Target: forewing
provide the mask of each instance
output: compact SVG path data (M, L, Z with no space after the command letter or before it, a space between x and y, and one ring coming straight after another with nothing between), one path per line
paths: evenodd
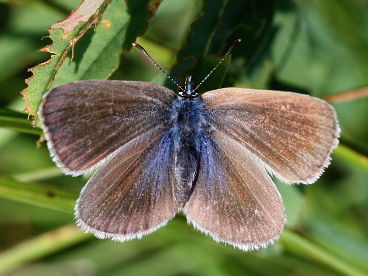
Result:
M331 151L335 148L338 142L339 128L334 110L330 105L319 99L310 96L288 92L232 88L225 88L207 92L202 96L208 111L206 118L210 125L240 143L260 160L269 171L286 183L313 183L328 165Z
M132 140L121 149L101 168L93 175L82 191L75 208L75 215L79 226L86 231L91 232L99 238L111 238L118 241L123 241L142 236L155 230L166 223L177 211L177 206L174 200L172 185L173 180L171 167L172 155L171 139L168 133L162 135L162 129L158 128L152 130L141 136Z
M279 237L285 221L283 204L279 194L268 174L258 161L241 145L218 131L213 131L201 144L200 168L197 180L192 194L184 209L188 221L201 231L209 235L217 241L225 242L246 251L263 247Z
M155 127L164 124L168 116L167 112L175 95L172 91L164 87L150 83L143 82L100 80L88 80L64 84L53 89L46 94L39 115L42 121L49 149L58 165L67 173L74 175L85 173L103 161L120 147L129 141Z

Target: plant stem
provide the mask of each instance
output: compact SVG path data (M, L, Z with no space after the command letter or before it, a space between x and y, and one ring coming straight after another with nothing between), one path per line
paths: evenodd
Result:
M344 92L341 93L328 96L321 98L328 102L335 103L339 103L346 102L358 99L364 97L368 97L368 87L364 87L357 89Z
M21 182L11 179L0 176L0 197L28 203L39 206L43 207L57 210L71 213L77 196L76 194L56 189L52 187L47 187L47 186L34 183L27 183Z
M42 132L40 128L34 127L32 127L31 123L27 119L25 114L15 111L4 109L0 109L0 127L10 129L18 132L36 135L41 135Z
M331 253L301 236L289 230L285 230L281 236L280 242L284 247L287 251L291 252L304 258L306 257L311 258L316 261L322 263L338 272L339 272L345 275L356 276L362 276L367 275L361 271L360 271L345 261L332 254Z
M363 169L368 171L368 157L353 150L341 144L334 150L333 154L345 160L354 164Z
M43 234L29 240L27 240L7 250L0 254L0 274L4 275L14 269L22 266L28 263L42 258L56 252L82 242L90 238L92 236L85 234L73 225L67 225Z
M32 171L24 173L12 175L12 178L17 181L24 182L29 182L38 181L55 177L60 176L64 175L63 174L60 169L54 166L53 167L45 168Z

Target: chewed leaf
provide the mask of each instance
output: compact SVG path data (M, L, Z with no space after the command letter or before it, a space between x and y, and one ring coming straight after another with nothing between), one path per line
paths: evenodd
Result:
M50 30L50 37L53 41L53 44L41 50L52 54L51 59L31 69L33 76L25 82L29 85L22 93L26 102L26 108L31 116L35 118L44 93L55 86L60 84L77 80L96 79L106 79L115 71L119 64L121 51L129 49L137 36L143 34L147 27L148 20L155 14L161 0L137 0L133 1L109 0L98 0L93 1L85 1L66 19L53 24ZM90 27L97 22L95 31L87 32ZM73 47L73 51L71 57L67 54ZM74 44L79 41L75 48Z
M28 87L21 92L26 103L25 111L26 109L28 111L30 116L36 117L37 110L43 94L50 88L57 72L63 63L67 53L97 19L102 16L103 13L110 0L85 0L79 7L78 9L72 12L70 16L66 19L53 24L49 30L49 37L53 42L52 44L40 50L41 51L50 53L52 57L48 60L28 70L34 75L26 80Z
M147 27L147 23L150 17L155 14L158 5L153 5L152 3L160 4L160 1L154 0L142 0L126 1L112 0L101 18L94 31L88 31L75 47L74 52L74 59L68 55L55 77L52 87L65 83L77 80L100 79L106 79L118 68L120 60L121 53L131 48L131 44L136 40L137 36L143 34Z
M100 0L86 0L81 3L79 7L75 10L65 19L57 22L51 25L52 30L53 29L62 29L65 34L67 34L73 31L80 23L84 22L88 22L92 15L94 15L104 3L104 2L108 2L110 1Z

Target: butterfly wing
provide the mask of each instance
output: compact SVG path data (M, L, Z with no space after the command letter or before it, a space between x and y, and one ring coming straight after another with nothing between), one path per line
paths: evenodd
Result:
M162 129L156 128L132 140L125 145L101 168L92 176L82 191L75 208L75 215L77 219L77 224L83 229L101 238L111 238L118 241L123 241L138 238L153 231L162 226L176 214L178 208L173 196L173 178L171 166L172 160L172 141L169 133L162 134Z
M205 93L202 97L208 112L207 120L210 125L238 142L261 161L267 170L286 183L313 183L320 175L329 163L329 155L338 143L339 129L335 113L332 107L322 100L310 96L287 92L232 88L224 88Z
M54 160L63 171L69 174L76 175L83 174L100 165L110 155L123 145L151 129L164 124L168 116L167 112L175 95L172 91L164 87L150 83L129 81L95 80L88 80L64 84L53 89L46 94L39 113L44 129L49 148Z
M194 227L211 236L217 241L225 242L243 250L255 249L265 246L280 236L285 221L282 200L271 179L257 159L243 146L220 132L215 130L203 140L201 145L200 168L195 186L192 195L184 207L184 211L188 220Z

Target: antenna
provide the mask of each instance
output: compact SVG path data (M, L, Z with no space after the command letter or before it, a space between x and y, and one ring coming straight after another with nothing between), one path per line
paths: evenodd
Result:
M196 91L208 78L219 66L226 58L232 51L235 46L242 41L240 40L242 39L236 39L232 44L223 57L218 63L207 75L195 88L193 91Z
M132 45L142 52L153 64L167 76L169 80L173 82L177 87L183 91L185 90L169 75L169 74L158 65L156 61L152 58L142 46L136 43L132 43Z

